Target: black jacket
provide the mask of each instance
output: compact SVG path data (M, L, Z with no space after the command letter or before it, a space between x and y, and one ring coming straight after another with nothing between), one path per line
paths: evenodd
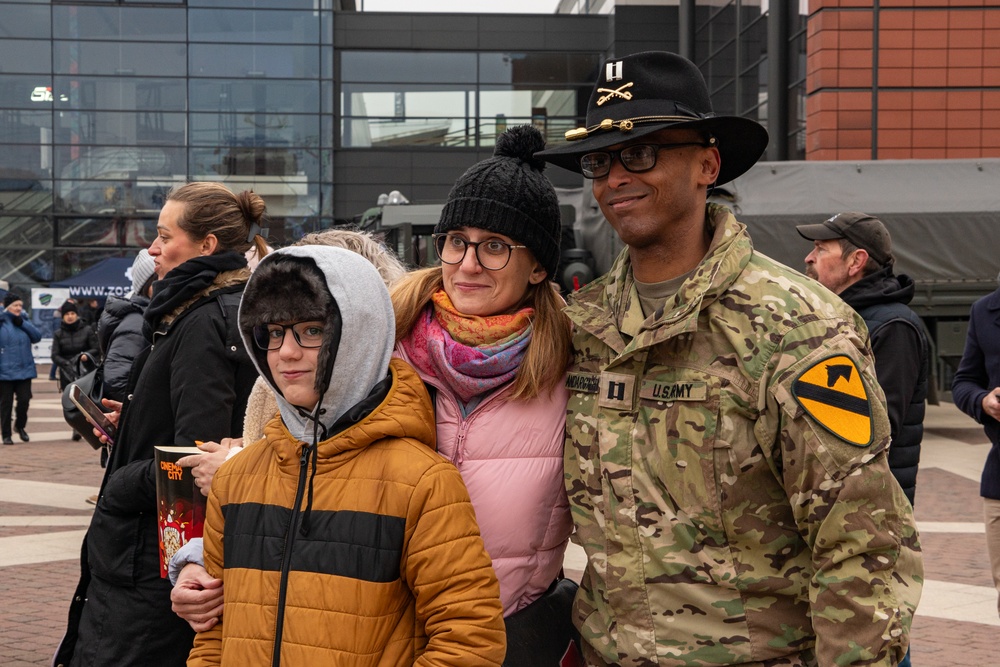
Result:
M68 630L57 655L56 664L79 665L184 665L194 632L170 610L169 581L160 578L153 451L156 445L194 445L195 439L207 441L240 436L248 396L257 375L240 339L237 323L239 301L248 271L220 273L215 284L173 317L164 319L153 335L152 344L135 359L118 434L103 480L99 500L83 546L82 577L70 609ZM225 285L238 272L241 282Z
M130 370L134 361L149 344L143 333L143 313L149 302L148 296L137 295L129 299L109 297L100 318L97 331L97 335L103 357L103 397L124 402Z
M51 351L51 359L59 367L60 383L61 388L76 379L83 372L89 370L77 368L77 357L84 352L90 360L89 369L95 368L99 362L97 337L93 329L78 319L71 327L64 324L54 333Z
M1000 423L983 410L982 401L985 395L1000 385L1000 289L974 302L972 306L963 356L958 368L953 377L952 388L954 402L961 410L981 424L992 445L985 462L981 480L981 496L1000 501Z
M877 377L885 395L892 439L888 456L890 469L912 504L914 500L930 371L930 347L922 322L917 314L906 305L912 300L915 289L913 281L906 275L894 276L890 267L857 281L841 293L840 297L863 317L869 329Z

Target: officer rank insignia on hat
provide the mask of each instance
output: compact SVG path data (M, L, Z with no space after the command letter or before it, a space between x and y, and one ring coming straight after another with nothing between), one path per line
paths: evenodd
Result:
M834 435L850 444L860 447L868 447L873 441L872 412L867 391L860 372L852 359L841 354L819 361L800 374L793 384L792 393L799 405L821 426Z

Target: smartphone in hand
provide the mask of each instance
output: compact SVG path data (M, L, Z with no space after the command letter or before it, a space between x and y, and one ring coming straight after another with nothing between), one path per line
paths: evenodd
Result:
M106 437L111 445L113 445L116 432L116 427L106 416L103 409L99 406L85 393L81 390L79 386L74 383L70 387L70 391L69 395L71 400L81 412L87 421Z

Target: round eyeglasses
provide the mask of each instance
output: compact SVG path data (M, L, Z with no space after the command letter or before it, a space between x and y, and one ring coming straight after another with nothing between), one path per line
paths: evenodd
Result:
M255 346L262 350L276 350L282 347L287 331L291 330L296 343L303 348L317 348L323 346L324 328L322 323L317 321L304 321L285 325L270 323L255 326L252 331L252 335Z
M609 174L613 161L617 157L625 169L632 173L641 173L652 169L656 164L658 151L689 146L711 147L716 145L716 139L713 137L706 142L687 142L664 144L635 144L627 146L617 151L600 151L588 153L581 156L580 161L582 175L586 178L593 179L603 178Z
M513 249L528 248L524 245L514 245L495 239L478 242L469 241L459 236L447 234L435 234L433 237L438 256L442 262L451 265L460 264L464 259L469 247L473 247L477 261L485 269L493 271L502 270L508 264Z

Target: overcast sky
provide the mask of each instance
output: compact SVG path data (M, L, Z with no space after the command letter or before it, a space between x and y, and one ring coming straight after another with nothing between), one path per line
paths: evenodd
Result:
M550 14L554 12L559 0L355 0L358 8L365 11L432 12L461 13L537 13Z

